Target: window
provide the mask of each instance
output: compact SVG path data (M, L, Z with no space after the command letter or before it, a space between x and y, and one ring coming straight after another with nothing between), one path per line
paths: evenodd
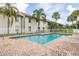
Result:
M43 27L43 31L45 28L46 27Z
M21 19L23 19L23 16L21 16Z
M45 27L43 27L43 31L45 31Z
M17 25L15 30L17 34L19 31L18 27L19 28Z
M31 26L29 26L29 31L31 31Z
M37 28L40 29L40 27Z
M38 27L38 31L40 31L40 27Z

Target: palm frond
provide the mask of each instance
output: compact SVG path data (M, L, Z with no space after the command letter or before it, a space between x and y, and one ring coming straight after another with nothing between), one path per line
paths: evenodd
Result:
M52 16L52 18L59 19L60 19L60 14L58 12L54 12Z
M9 3L7 3L2 7L0 7L0 13L4 15L10 17L8 18L12 18L12 19L11 22L12 24L10 25L14 24L12 22L13 22L14 19L13 18L14 17L16 22L17 18L17 14L19 10L15 7Z
M39 9L37 11L37 9L33 11L32 17L35 17L37 22L39 22L42 18L43 20L46 19L46 16L43 9L41 8Z

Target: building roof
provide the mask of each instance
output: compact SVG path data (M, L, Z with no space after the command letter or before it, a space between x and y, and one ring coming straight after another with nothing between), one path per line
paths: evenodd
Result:
M17 15L20 16L30 16L28 17L32 16L23 12L18 12Z
M26 13L22 12L19 12L18 11L17 16L22 16L31 17L35 19L37 18L33 17L30 15ZM41 21L43 21L42 18ZM45 21L48 22L50 21Z

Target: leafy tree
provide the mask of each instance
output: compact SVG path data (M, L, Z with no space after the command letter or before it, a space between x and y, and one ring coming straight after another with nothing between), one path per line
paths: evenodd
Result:
M59 12L54 12L52 16L52 19L53 17L56 21L55 22L57 23L57 20L60 19L60 15ZM58 23L56 26L58 27Z
M33 11L32 17L36 18L36 20L38 23L38 32L40 29L39 30L40 25L40 21L42 20L45 21L46 20L46 16L43 9L41 8L39 9L37 11L37 9Z
M75 17L72 15L71 15L67 17L67 21L70 22L72 22L72 27L73 29L74 25L73 21L75 21Z
M8 33L9 35L9 30L10 24L12 26L14 18L15 18L16 21L17 19L16 20L17 16L18 9L10 4L11 3L6 3L4 6L0 7L0 14L3 14L4 18L6 15L8 19ZM10 18L11 18L11 19L10 20ZM10 23L10 21L11 21L11 22Z
M71 15L75 15L74 16L76 23L76 30L77 28L77 22L78 24L77 20L78 22L77 17L79 17L79 10L74 10L76 11L73 11Z

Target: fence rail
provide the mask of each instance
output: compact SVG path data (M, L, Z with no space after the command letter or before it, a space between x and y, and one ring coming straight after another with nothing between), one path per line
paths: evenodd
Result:
M64 34L69 33L78 32L79 34L79 29L75 30L71 29L48 29L44 30L37 31L31 32L33 31L25 33L24 31L24 33L20 33L19 31L19 33L15 32L16 33L10 33L8 34L7 32L3 32L2 35L0 32L0 36L5 35L5 36L8 35L19 35L31 33L49 33L47 32L54 33L66 33Z
M48 30L44 30L36 31L37 32L41 32L39 33L44 32L48 32L59 33L73 33L73 29L46 29Z

